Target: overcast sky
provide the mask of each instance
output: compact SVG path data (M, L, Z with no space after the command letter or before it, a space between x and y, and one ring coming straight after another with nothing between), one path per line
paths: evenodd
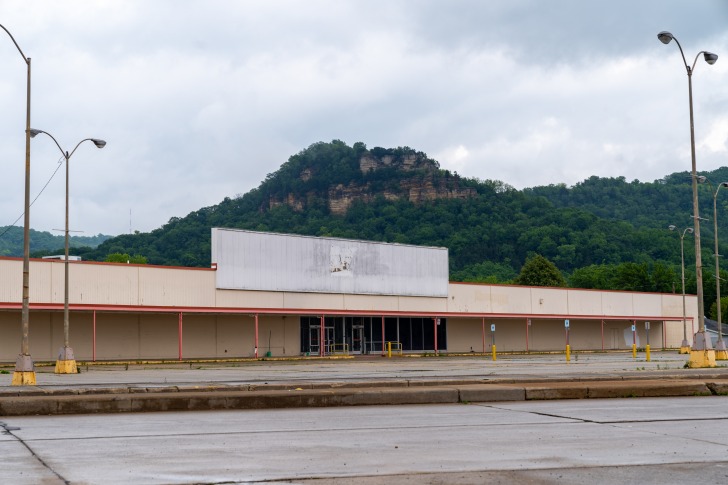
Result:
M369 148L407 146L425 152L444 167L465 176L500 180L518 188L561 183L572 185L593 175L650 181L690 168L688 77L677 44L662 45L655 34L669 29L681 43L690 65L702 49L722 56L713 67L698 59L693 78L698 170L711 170L728 164L728 0L615 0L596 2L577 0L429 0L91 1L0 1L0 24L9 30L32 63L32 127L50 132L67 151L86 137L104 138L109 144L102 151L87 141L71 157L71 228L87 235L151 231L169 220L253 189L292 155L318 141L364 142ZM26 66L9 37L0 30L0 226L12 224L23 211ZM41 231L64 227L64 171L62 167L31 209L31 227ZM31 141L31 198L36 196L59 166L60 152L51 139L42 135Z

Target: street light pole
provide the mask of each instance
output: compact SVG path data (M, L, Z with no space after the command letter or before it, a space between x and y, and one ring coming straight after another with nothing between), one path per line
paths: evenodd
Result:
M712 65L717 61L718 55L703 50L697 54L692 66L688 65L681 46L677 39L670 32L662 31L656 36L663 44L667 44L674 40L678 46L688 75L691 147L692 177L692 195L694 227L696 275L698 307L698 330L695 335L688 365L692 367L715 367L715 354L709 337L705 334L701 246L700 237L700 221L698 200L694 126L692 86L692 74L698 58L702 53L706 62Z
M707 177L703 176L699 176L697 180L701 183L708 183L710 187L713 198L714 241L714 248L716 288L717 321L718 323L718 339L715 350L715 360L728 360L728 353L724 342L722 338L722 324L720 288L719 258L718 245L717 203L717 196L721 187L728 187L728 182L721 182L716 189Z
M683 339L680 350L680 354L686 354L690 353L690 345L687 339L686 314L685 289L685 274L684 251L684 239L686 232L691 234L694 232L693 228L689 227L684 229L681 233L679 232L681 252L681 272L682 294L683 318ZM678 228L674 225L670 225L668 230L673 231Z
M24 206L24 248L23 259L21 329L21 351L16 360L16 365L12 380L12 385L36 385L36 378L33 361L30 353L29 344L29 233L30 221L29 217L30 201L30 124L31 102L31 59L24 54L12 35L4 26L0 26L10 37L27 66L26 111L26 132Z
M91 141L99 148L103 148L107 143L103 140L90 138L82 139L70 153L62 149L56 139L49 133L42 130L29 129L30 137L34 137L41 133L45 134L53 140L65 159L66 169L65 219L65 247L64 270L64 346L60 350L56 364L55 373L62 374L73 374L77 373L77 366L72 348L70 346L69 330L70 326L69 311L69 162L70 158L79 146L86 141Z

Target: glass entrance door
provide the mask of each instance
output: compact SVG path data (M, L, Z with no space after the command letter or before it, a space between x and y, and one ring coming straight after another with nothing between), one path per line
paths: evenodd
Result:
M363 350L363 345L364 325L352 325L351 332L351 352L354 354L361 354Z

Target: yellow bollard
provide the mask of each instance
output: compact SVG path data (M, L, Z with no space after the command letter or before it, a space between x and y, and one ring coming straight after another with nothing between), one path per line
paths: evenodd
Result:
M392 355L391 350L391 342L387 342L388 359L389 357L390 359Z
M633 358L636 358L637 354L636 348L636 344L632 344L632 350Z
M646 346L646 361L649 362L650 362L650 346L648 343Z
M496 346L494 343L492 346L492 360L495 361L496 359Z
M570 345L567 344L566 347L566 362L570 362Z

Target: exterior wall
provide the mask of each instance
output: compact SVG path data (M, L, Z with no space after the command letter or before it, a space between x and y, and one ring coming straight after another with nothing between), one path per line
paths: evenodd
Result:
M682 316L682 295L552 288L507 286L503 285L483 285L456 283L451 283L447 308L448 312L461 313L523 316L551 315L570 316L575 319L580 316L613 318L658 319L664 316ZM697 318L697 298L693 295L687 295L686 300L687 318Z
M486 318L484 327L481 319L458 318L448 320L448 352L452 353L483 352L488 354L491 350L491 323L496 325L495 340L497 351L553 351L565 350L566 340L564 321L531 318L531 325L526 329L527 319L494 319ZM602 341L602 320L576 320L570 319L569 343L572 350L631 350L633 335L631 329L632 321L603 321L604 336ZM654 349L664 348L665 337L662 322L651 322L650 335L650 346ZM636 342L639 349L646 345L646 331L642 322L636 325Z
M679 347L683 337L683 295L637 293L450 283L446 298L432 297L306 293L215 289L215 269L154 267L135 265L70 262L71 345L78 360L91 360L93 353L93 310L96 310L96 357L100 360L123 359L175 359L179 358L178 315L183 312L182 355L186 358L232 358L253 356L255 351L254 314L259 314L259 356L264 356L269 346L273 356L298 355L300 351L300 315L342 315L447 318L448 352L483 352L482 318L486 324L486 352L490 347L490 323L496 323L496 344L499 351L528 350L562 350L565 344L563 318L570 318L570 344L574 350L631 348L631 323L636 320L639 348L645 345L644 320L651 321L650 343L653 348ZM63 261L31 260L31 310L30 331L31 353L36 360L54 360L62 343ZM0 257L0 361L14 361L20 348L20 310L22 283L22 260ZM691 294L687 298L687 336L690 343L696 328L697 298ZM529 317L532 323L526 341L526 322Z
M174 360L179 358L178 314L97 313L96 318L96 360L148 360L165 359ZM242 358L255 356L255 332L254 317L247 315L183 315L182 355L186 359ZM270 351L273 356L298 355L300 346L299 320L297 316L260 316L259 321L259 357L265 356L270 341ZM32 355L36 361L51 361L56 359L63 342L63 312L31 312L29 340ZM93 312L71 312L70 341L77 360L90 361L93 357ZM18 354L21 337L19 312L0 312L0 361L13 361Z

